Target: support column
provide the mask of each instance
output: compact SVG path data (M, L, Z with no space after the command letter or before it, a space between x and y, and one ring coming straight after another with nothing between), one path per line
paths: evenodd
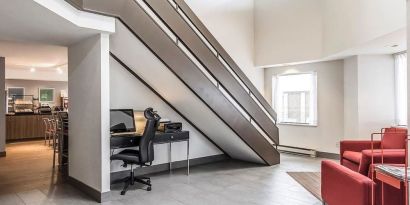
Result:
M6 104L5 85L5 59L4 57L0 57L0 157L6 156L6 152L5 148L6 142Z
M110 93L109 92L109 34L101 34L82 40L68 47L68 89L70 99L69 110L69 176L72 183L93 197L98 201L105 201L105 196L110 190L110 152L109 141L110 137L109 126Z
M407 107L408 112L407 113L407 119L410 120L410 74L409 70L410 66L410 60L408 56L407 61L407 67L408 65L407 72L407 102L408 106ZM407 48L410 48L410 27L410 4L407 0ZM407 197L408 196L409 198L410 194L410 189L408 189ZM408 159L410 159L410 152L408 152ZM407 123L408 129L410 128L409 123ZM410 147L410 143L408 141L408 147ZM408 187L410 187L410 184L408 184Z

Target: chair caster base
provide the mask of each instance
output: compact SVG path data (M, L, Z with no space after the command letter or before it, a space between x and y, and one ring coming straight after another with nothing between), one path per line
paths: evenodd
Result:
M147 191L151 191L153 189L150 187L151 186L147 187Z
M125 195L126 193L126 191L121 191L121 195Z

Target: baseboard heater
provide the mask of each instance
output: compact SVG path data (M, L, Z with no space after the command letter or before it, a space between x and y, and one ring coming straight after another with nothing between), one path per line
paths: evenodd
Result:
M277 145L278 152L279 151L283 153L286 153L298 155L308 156L313 157L317 157L317 151L312 149L303 148L290 146L282 145Z

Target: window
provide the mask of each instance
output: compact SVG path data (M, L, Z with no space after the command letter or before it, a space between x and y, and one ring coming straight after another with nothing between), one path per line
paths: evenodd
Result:
M403 53L394 55L395 57L395 101L396 105L395 108L396 124L399 125L407 125L407 53Z
M284 75L273 76L273 91L272 100L274 107L278 114L278 122L284 124L312 125L313 126L317 125L317 80L316 73L308 73Z
M8 97L10 97L10 98L14 96L16 96L15 99L23 99L23 96L25 92L25 89L22 87L8 87Z
M54 88L39 88L39 101L42 102L54 102Z

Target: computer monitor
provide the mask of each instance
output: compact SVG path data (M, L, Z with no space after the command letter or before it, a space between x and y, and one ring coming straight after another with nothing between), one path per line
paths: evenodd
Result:
M134 113L133 109L114 109L110 110L110 132L113 133L131 132L135 132L136 131L134 117Z

